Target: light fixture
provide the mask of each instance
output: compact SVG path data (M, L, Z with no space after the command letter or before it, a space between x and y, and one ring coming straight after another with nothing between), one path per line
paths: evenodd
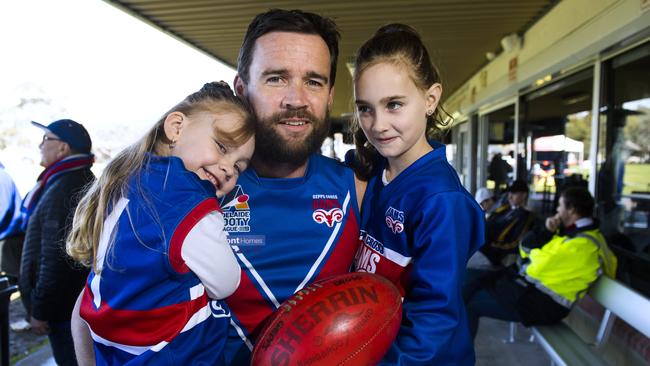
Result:
M506 36L501 39L501 45L505 53L506 52L510 52L521 47L521 38L518 34L514 33L511 34Z

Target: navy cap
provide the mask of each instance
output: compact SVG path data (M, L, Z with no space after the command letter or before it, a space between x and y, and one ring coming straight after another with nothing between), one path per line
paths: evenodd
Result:
M44 130L52 133L65 142L73 149L77 152L82 153L90 153L92 145L90 137L86 129L81 124L69 119L62 119L53 122L46 126L37 122L31 121L32 124Z

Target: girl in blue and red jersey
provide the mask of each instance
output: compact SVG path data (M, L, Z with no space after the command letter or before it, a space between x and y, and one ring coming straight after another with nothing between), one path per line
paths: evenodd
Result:
M101 177L88 191L78 206L67 248L71 256L92 268L81 298L80 315L88 324L93 341L97 365L173 365L194 364L221 365L225 363L223 352L229 324L229 311L222 299L234 292L240 282L240 268L227 241L222 214L217 199L232 190L240 173L247 168L254 149L254 124L248 106L234 94L225 82L205 84L201 90L190 95L164 115L142 139L124 150L107 165Z
M447 161L444 144L428 140L428 133L439 131L441 111L439 105L442 89L438 71L431 63L428 53L416 31L406 25L392 24L381 28L358 50L354 76L356 112L354 127L356 149L354 165L359 176L368 179L368 186L363 200L361 218L361 244L355 260L355 269L385 276L399 288L404 298L402 323L397 338L380 364L413 365L474 365L474 354L462 299L461 286L467 260L484 241L484 218L480 208L473 198L462 186L455 171Z

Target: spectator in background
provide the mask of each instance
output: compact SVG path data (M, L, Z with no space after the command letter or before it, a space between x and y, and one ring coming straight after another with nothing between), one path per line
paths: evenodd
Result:
M493 264L506 266L512 264L512 260L517 257L517 247L521 239L532 227L535 221L535 214L526 208L529 192L529 188L527 182L520 180L516 180L507 190L507 202L494 210L494 212L487 218L486 227L486 244L480 250Z
M486 277L492 276L494 272L513 264L518 256L517 247L525 234L531 229L535 222L535 215L525 207L528 199L528 184L524 181L515 181L507 190L505 194L507 202L500 205L492 200L492 213L486 212L486 243L469 259L463 286L463 292L465 298L475 291ZM484 198L490 193L484 188L480 188L475 195L476 200L491 200ZM483 208L484 205L479 202Z
M0 271L8 277L10 284L16 284L19 274L24 235L24 231L22 227L23 217L21 210L21 205L22 199L14 182L9 174L5 171L4 167L0 162L0 246L1 250Z
M544 225L525 236L519 249L520 259L517 264L496 272L482 280L480 286L475 287L471 293L465 293L471 335L476 336L480 317L489 317L509 321L522 322L525 326L551 324L560 320L568 314L573 304L582 297L591 284L595 282L602 272L614 278L618 261L608 247L598 227L598 222L592 218L594 203L592 196L585 188L573 187L565 190L561 195L556 215L547 219Z
M5 171L4 167L0 162L0 216L0 247L1 253L0 266L0 270L7 278L10 285L17 284L20 270L21 257L24 239L24 234L25 220L22 211L22 200L13 180L9 174ZM17 332L26 331L30 329L29 319L20 319L10 324L11 329Z
M515 164L516 164L517 168L517 176L516 174L515 180L526 180L528 175L528 173L526 165L526 161L524 156L521 152L517 156ZM513 162L514 161L515 161L514 155L514 151L511 150L508 154Z
M485 213L486 219L496 208L496 201L494 196L489 189L485 187L481 187L476 191L475 195L475 199L479 204Z
M71 313L77 297L88 274L88 270L74 263L65 251L65 243L76 206L86 186L94 180L94 176L90 169L94 160L91 150L91 141L87 131L80 123L67 119L53 122L47 126L32 122L36 126L44 130L43 140L39 146L41 155L41 164L45 169L39 176L35 187L28 194L24 201L24 210L28 219L19 280L21 294L34 332L40 335L48 335L55 359L58 365L76 365L70 325Z
M500 194L503 188L507 183L508 179L508 173L512 172L512 167L508 163L502 159L502 153L496 153L490 162L489 167L488 165L489 178L495 182L495 186L494 191L495 195Z

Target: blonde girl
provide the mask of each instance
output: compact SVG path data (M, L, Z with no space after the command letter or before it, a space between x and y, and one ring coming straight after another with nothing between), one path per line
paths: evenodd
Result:
M240 269L227 241L222 213L217 200L233 188L239 174L246 169L254 149L254 124L248 106L223 82L204 84L202 89L190 95L164 115L142 139L121 152L108 164L103 173L81 201L76 212L67 250L70 255L92 269L81 297L80 315L88 324L93 341L97 365L149 364L162 365L203 364L219 365L224 363L223 352L229 321L229 312L222 299L230 295L239 285Z

